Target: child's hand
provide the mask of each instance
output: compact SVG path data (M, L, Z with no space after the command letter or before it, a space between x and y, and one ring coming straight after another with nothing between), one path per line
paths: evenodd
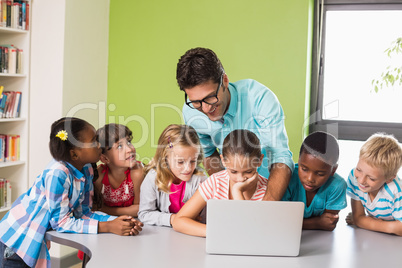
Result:
M258 175L257 171L252 177L248 178L243 178L245 179L241 182L236 182L233 186L232 190L234 191L232 193L234 201L235 200L245 200L245 197L243 193L255 182L258 176Z
M355 225L354 223L353 216L352 212L351 212L346 216L345 220L348 225Z
M130 219L132 220L128 219L127 221L131 221L133 224L133 228L131 230L130 235L138 235L142 230L142 228L144 225L142 222L133 218Z
M321 229L330 231L334 230L339 219L339 215L337 214L332 213L328 212L324 212L320 217L320 221Z
M110 224L108 231L109 232L120 235L125 236L136 234L137 234L142 230L141 226L137 226L135 225L139 222L130 216L121 216L109 222L106 222Z
M245 180L244 181L235 183L233 187L234 187L235 190L244 191L248 188L248 186L254 182L257 178L258 177L258 173L256 172L253 176L249 178L245 178Z

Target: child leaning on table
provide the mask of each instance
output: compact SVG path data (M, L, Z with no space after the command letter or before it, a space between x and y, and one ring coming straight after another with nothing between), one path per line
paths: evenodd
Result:
M173 222L173 227L176 231L191 235L205 237L206 235L206 224L201 223L196 221L197 216L206 206L208 200L213 199L250 200L261 201L265 194L268 180L257 173L257 169L261 165L263 157L260 146L260 142L258 138L253 132L246 130L239 129L233 131L224 139L221 158L223 164L226 169L212 175L204 182L200 186L198 190L179 212Z
M58 120L52 124L51 129L49 146L52 157L54 158L37 178L33 186L13 203L11 210L5 215L0 223L0 262L3 267L50 267L50 258L45 237L45 232L52 229L60 232L81 233L94 233L109 232L121 235L137 235L141 230L142 223L129 216L114 217L101 213L91 213L93 189L92 179L93 171L91 163L99 161L101 152L96 139L94 127L87 122L78 118L66 117Z
M98 168L99 177L94 182L96 196L99 200L97 209L108 214L117 216L124 215L129 215L133 217L137 217L139 208L140 192L140 188L144 177L143 164L136 160L136 151L131 142L132 138L132 131L124 125L111 123L97 130L97 140L100 144L102 152L100 159L103 163Z
M140 205L138 217L144 224L164 226L170 226L176 214L186 202L187 202L197 189L200 183L206 179L200 167L203 158L199 139L195 130L191 126L171 124L165 129L160 136L158 142L158 146L154 157L146 167L146 176L141 186L140 197Z
M99 165L96 172L99 176L94 176L94 205L93 209L115 216L128 215L133 217L137 217L139 207L140 191L141 184L144 178L143 167L142 163L136 160L136 151L134 147L131 143L132 137L132 131L127 127L120 124L110 123L97 130L95 139L99 142L102 153L100 159L103 164ZM81 251L78 251L77 257L83 260L85 254Z
M396 139L391 135L380 133L373 135L365 142L360 150L359 160L355 169L352 170L348 178L348 194L351 198L351 203L352 211L346 218L346 222L351 225L355 225L360 228L402 236L402 183L397 174L402 164L402 150Z
M346 190L347 186L344 179L335 173L339 156L339 146L335 137L330 134L319 131L311 134L305 138L301 146L298 163L296 164L288 187L282 199L284 201L300 201L305 203L303 229L318 229L331 231L335 228L339 218L338 212L347 206L346 197Z

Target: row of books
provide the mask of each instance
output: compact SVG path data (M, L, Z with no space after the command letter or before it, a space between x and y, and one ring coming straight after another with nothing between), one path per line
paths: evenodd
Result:
M16 118L20 117L21 101L21 97L22 93L18 91L3 91L4 87L0 85L0 118Z
M12 135L0 134L0 162L7 162L16 161L20 160L20 135Z
M0 11L1 15L0 20L0 26L13 28L25 30L29 30L29 1L25 0L0 0Z
M11 202L11 192L12 190L10 181L7 180L3 178L0 178L0 209L8 207L12 205Z
M13 45L0 45L0 72L2 73L17 74L22 74L23 72L23 50L18 48Z

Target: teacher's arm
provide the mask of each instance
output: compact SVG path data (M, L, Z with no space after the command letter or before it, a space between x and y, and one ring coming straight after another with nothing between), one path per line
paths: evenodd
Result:
M211 155L209 157L205 157L204 161L203 163L205 168L208 173L208 175L211 175L217 172L224 170L224 168L221 161L220 156L217 150L215 150L215 152Z
M267 190L263 199L265 201L277 201L281 200L282 196L283 196L290 181L290 179L292 171L291 170L286 164L282 163L274 163L271 168L269 177L267 185Z
M262 147L265 149L265 156L268 160L267 167L263 168L270 168L266 193L263 200L278 201L282 198L290 181L290 178L294 168L294 163L292 159L292 154L289 149L288 143L288 139L285 127L285 115L277 97L271 91L265 90L260 90L255 93L256 103L254 115L257 126Z

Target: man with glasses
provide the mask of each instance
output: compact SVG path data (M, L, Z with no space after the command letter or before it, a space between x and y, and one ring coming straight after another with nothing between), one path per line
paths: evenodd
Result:
M294 166L291 153L288 146L288 140L284 124L284 114L281 106L275 94L266 87L254 80L248 79L230 83L228 78L219 59L212 50L205 48L196 48L188 50L178 61L176 77L180 90L185 91L185 103L183 107L183 116L186 124L194 127L199 136L205 157L204 165L209 175L224 169L222 165L219 153L224 139L233 129L247 129L254 132L260 139L264 156L263 163L258 170L259 174L269 178L267 192L263 200L280 200L285 191L290 179Z

